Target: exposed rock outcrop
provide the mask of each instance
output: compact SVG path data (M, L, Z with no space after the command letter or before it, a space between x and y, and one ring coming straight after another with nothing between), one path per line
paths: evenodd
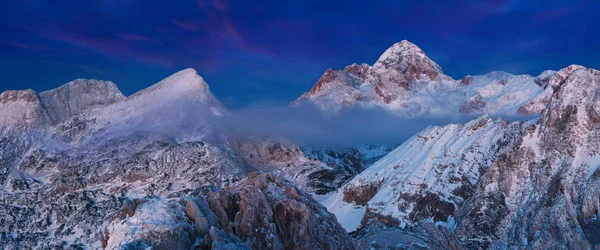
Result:
M207 198L185 199L147 199L142 201L125 203L122 212L127 217L119 217L107 226L102 237L103 246L108 249L124 248L135 249L150 247L157 249L181 249L195 247L210 249L356 249L352 239L340 226L333 215L309 196L289 183L275 179L272 175L253 172L246 178L226 189L208 194ZM137 204L132 212L130 203Z
M307 194L289 183L279 181L269 174L251 173L247 178L222 191L208 195L208 200L211 208L219 218L221 225L227 232L231 230L241 239L249 242L253 249L354 249L354 243L339 224L334 216Z

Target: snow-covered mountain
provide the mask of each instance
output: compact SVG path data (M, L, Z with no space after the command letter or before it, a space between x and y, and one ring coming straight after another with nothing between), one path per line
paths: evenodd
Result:
M552 71L545 71L535 77L528 75L514 75L504 72L494 72L479 76L467 76L457 81L444 74L440 66L433 61L416 45L404 40L387 49L372 66L352 64L341 70L328 69L311 89L293 102L292 106L306 103L315 105L325 112L337 113L355 106L382 108L404 116L474 114L493 114L504 115L527 114L539 114L553 92L552 87L561 76ZM561 70L569 72L568 68Z
M600 205L598 201L600 186L597 176L600 159L598 130L600 123L598 113L600 102L600 71L578 66L571 66L552 75L545 84L552 86L554 94L538 103L548 102L540 117L529 121L512 123L483 116L466 124L452 124L441 127L430 127L410 139L355 177L348 183L322 201L348 231L354 231L367 247L403 245L410 237L432 247L444 238L447 244L461 242L461 247L502 249L529 248L539 249L556 248L593 249L599 244L597 230Z
M441 68L413 44L403 41L389 48L373 66L353 64L340 71L328 70L314 87L292 104L312 103L330 114L355 106L381 108L406 116L434 115L483 114L468 123L428 127L395 148L385 145L357 145L353 147L313 146L299 147L285 138L259 138L233 130L222 122L233 116L213 95L204 79L193 69L182 70L146 89L125 98L113 82L79 79L52 90L38 93L32 90L6 91L0 96L0 248L107 248L111 249L180 248L211 249L394 249L563 248L590 249L599 247L600 187L599 173L600 72L575 65L556 71L546 71L536 77L498 72L455 80L443 74ZM535 114L542 115L532 120L510 122L484 114Z
M100 247L104 231L117 213L133 199L143 199L151 204L163 202L155 199L169 199L203 197L211 191L217 191L242 179L254 171L271 172L277 178L286 178L306 190L311 192L328 180L311 177L313 172L329 171L333 168L317 159L308 158L296 145L283 139L254 138L231 131L221 126L220 119L226 119L230 114L211 93L207 84L193 69L186 69L128 97L124 97L113 83L93 80L77 80L56 89L38 94L32 91L9 91L2 94L1 113L11 115L2 117L2 136L0 140L0 193L2 200L0 207L0 248L58 248ZM349 237L343 232L335 237ZM312 211L320 211L325 209L315 207ZM192 244L198 236L193 235Z

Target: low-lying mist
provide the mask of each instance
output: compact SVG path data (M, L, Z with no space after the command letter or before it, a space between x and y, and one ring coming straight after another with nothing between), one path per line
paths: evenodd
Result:
M304 106L291 108L287 106L278 106L263 104L231 111L231 116L226 119L224 126L238 133L254 136L269 136L282 137L302 146L349 146L359 144L398 144L403 142L427 127L433 125L440 126L452 123L465 123L479 116L473 115L437 116L423 116L408 118L393 114L376 108L368 109L362 109L358 108L346 111L336 115L329 115L324 113L312 106ZM531 116L500 117L511 121L520 120L529 120L535 118Z

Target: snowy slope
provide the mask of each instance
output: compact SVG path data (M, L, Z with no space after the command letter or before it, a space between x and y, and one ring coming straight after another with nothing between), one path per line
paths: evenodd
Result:
M420 222L430 221L452 225L453 221L453 211L469 197L473 187L477 182L481 174L504 148L512 142L521 129L521 123L510 123L500 120L493 121L487 115L466 124L452 124L442 127L429 127L404 143L358 175L322 203L341 220L342 225L349 231L354 231L360 226L367 209L371 216L387 217L402 227Z
M459 81L443 74L441 67L433 61L416 45L405 40L395 44L383 53L373 66L365 64L348 66L343 70L328 69L310 91L304 94L292 103L292 106L306 103L315 105L325 112L336 113L355 106L378 107L405 116L435 115L478 114L514 115L519 113L528 114L539 114L540 108L524 109L518 112L522 106L536 99L541 99L554 91L548 83L548 79L554 75L555 71L546 71L535 77L527 75L514 75L504 72L494 72L479 76L466 76Z
M600 127L600 71L574 65L557 72L546 72L545 80L538 84L552 87L554 94L548 99L530 107L541 106L546 103L540 118L524 122L493 121L485 116L463 125L453 124L442 127L431 127L418 134L364 171L322 202L338 219L347 231L353 231L363 243L372 246L420 241L427 245L443 239L459 240L466 249L519 249L523 248L542 249L597 249L600 202L600 159L598 131ZM432 225L444 226L446 230L437 231ZM423 231L431 232L428 237Z
M128 97L124 100L105 107L101 109L94 109L77 117L78 121L85 123L86 129L84 135L91 135L105 137L126 134L133 132L149 131L166 135L189 139L192 134L199 136L198 140L209 133L208 122L213 117L220 117L228 113L220 102L213 96L203 78L193 69L185 69L170 76L150 87L140 91Z

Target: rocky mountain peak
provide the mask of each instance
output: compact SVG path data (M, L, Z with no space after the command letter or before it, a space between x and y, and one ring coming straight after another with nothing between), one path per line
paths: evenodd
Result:
M600 119L600 114L597 113L600 108L600 87L600 71L585 68L578 65L574 67L570 66L558 72L572 71L569 75L562 80L558 89L542 114L541 123L542 127L559 130L561 130L556 132L577 132L574 130L582 130L584 134L593 129ZM549 134L549 131L544 132Z
M406 40L394 44L383 53L376 62L373 67L374 72L381 73L383 69L395 68L400 71L412 71L413 75L418 75L422 73L428 76L432 80L442 73L441 67L427 56L424 51L414 44Z
M41 92L39 96L43 106L54 124L60 123L91 109L102 107L125 100L125 97L114 83L110 81L97 80L93 79L77 79L52 90Z
M424 52L416 45L406 40L402 41L394 44L383 53L376 62L392 61L400 59L402 57L414 54L421 56L426 56Z
M534 83L543 88L543 92L538 95L520 107L517 113L520 114L540 114L546 107L550 102L555 92L559 90L561 86L565 83L566 79L575 72L579 70L585 70L586 68L582 66L573 64L558 71L553 71L549 70L545 71L538 76L533 79Z
M384 52L370 70L367 82L377 82L375 92L384 103L388 104L401 99L402 92L408 91L418 82L437 80L438 76L443 76L444 79L451 80L451 78L444 76L441 67L433 61L417 46L405 40L395 44Z

